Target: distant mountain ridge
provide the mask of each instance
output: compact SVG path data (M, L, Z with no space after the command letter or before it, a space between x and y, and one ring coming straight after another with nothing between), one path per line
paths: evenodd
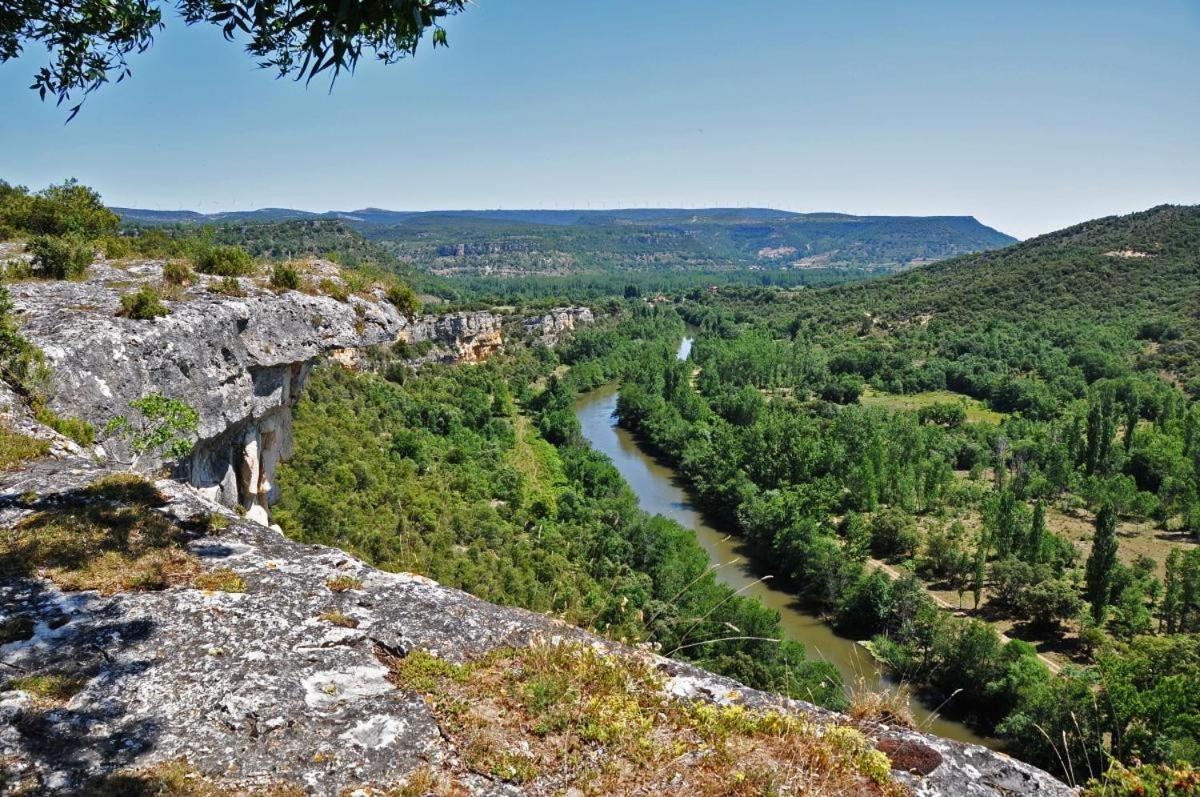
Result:
M767 208L637 208L602 210L469 210L397 211L374 208L318 213L282 208L204 214L189 210L167 211L113 207L126 224L141 226L195 226L242 227L245 234L252 234L249 224L339 223L352 228L400 259L439 275L541 276L628 271L715 271L735 269L886 271L1010 245L1018 240L966 216L877 216L836 213L799 213Z

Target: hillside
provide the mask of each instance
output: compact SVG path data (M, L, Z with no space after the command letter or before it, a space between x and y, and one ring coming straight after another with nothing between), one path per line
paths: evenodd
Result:
M1200 289L1200 206L1162 206L1137 213L1093 220L1001 249L947 260L889 278L830 289L798 301L806 311L829 318L856 311L866 311L900 322L926 313L962 325L981 319L1034 320L1053 314L1102 320L1122 320L1149 315L1170 317L1194 330Z
M769 270L894 269L1003 246L1016 240L969 217L915 217L859 216L831 213L802 214L769 209L659 209L534 211L524 210L403 212L372 209L318 214L280 209L210 214L113 208L128 225L236 226L246 230L251 222L311 223L319 219L334 220L357 230L395 256L436 274L517 276L646 271L707 271L751 268Z

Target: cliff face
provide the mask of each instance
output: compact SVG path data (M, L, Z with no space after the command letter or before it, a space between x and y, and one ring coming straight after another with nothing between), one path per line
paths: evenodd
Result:
M199 775L239 787L260 788L287 782L310 794L337 795L356 788L393 789L429 771L451 775L461 794L560 793L565 784L489 773L470 763L472 754L440 721L431 698L396 679L391 663L423 650L447 661L467 661L500 649L569 641L648 666L661 675L664 693L683 700L766 708L803 718L819 730L843 726L850 720L810 705L766 695L690 666L611 643L541 615L489 604L416 575L383 573L338 550L296 543L261 524L273 485L274 463L288 451L291 407L315 356L400 339L435 341L465 361L483 354L501 327L481 317L460 316L409 323L381 300L341 303L326 297L264 293L236 299L194 294L163 320L137 322L114 318L118 277L100 268L91 282L22 284L12 289L30 338L45 348L52 367L51 404L58 412L102 423L151 390L184 399L201 410L199 443L180 480L160 480L157 497L102 481L119 467L59 442L47 457L0 476L0 527L11 541L49 522L84 533L102 521L120 530L178 528L177 547L150 551L165 568L161 584L117 570L118 588L79 589L59 568L37 563L34 548L7 547L0 570L0 653L6 686L0 690L0 792L69 794L99 775L183 761ZM891 760L895 777L921 795L1069 794L1068 789L1045 773L987 750L881 724L858 727ZM526 329L531 335L558 334L587 316L565 311ZM37 428L16 404L0 401L10 427ZM33 678L71 685L47 699ZM250 505L244 517L228 508L233 501ZM668 778L660 791L680 791ZM121 454L109 440L103 452Z
M316 358L329 351L342 363L355 366L359 349L399 341L430 344L429 361L480 362L503 348L503 318L487 311L407 319L379 294L366 298L352 295L348 301L291 291L279 294L257 288L250 280L241 280L246 297L230 297L208 291L213 279L204 276L177 301L169 302L170 315L148 322L116 317L121 295L138 282L161 277L161 263L149 262L120 270L98 263L86 282L28 282L12 285L11 293L26 336L44 350L50 369L49 406L61 415L82 418L101 430L112 417L129 413L129 402L154 391L184 401L197 410L200 419L193 453L177 472L209 498L228 507L242 506L250 519L266 524L277 493L274 476L278 462L291 455L291 409ZM585 308L566 308L532 320L526 327L546 336L557 334L592 314ZM102 439L99 454L127 461L131 455L119 439ZM152 457L139 462L148 469L161 464Z

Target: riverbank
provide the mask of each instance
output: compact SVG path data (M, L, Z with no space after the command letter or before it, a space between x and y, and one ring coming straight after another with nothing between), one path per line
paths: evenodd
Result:
M780 615L785 635L804 644L811 658L824 660L836 666L851 689L894 690L900 688L856 641L837 636L821 618L803 610L791 593L777 587L754 571L748 558L741 553L739 540L709 523L696 506L682 479L673 470L642 451L632 434L616 425L614 417L619 387L614 383L580 394L575 403L575 413L585 437L594 449L608 456L638 498L642 509L648 512L663 515L692 530L716 570L716 579L743 594L755 598ZM921 729L959 741L998 747L999 741L979 735L963 724L944 718L912 696L909 707ZM686 358L692 339L685 336L679 353Z

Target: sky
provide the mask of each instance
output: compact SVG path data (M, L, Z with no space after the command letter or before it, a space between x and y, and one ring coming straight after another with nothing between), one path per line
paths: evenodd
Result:
M365 62L334 86L278 80L212 27L187 27L170 12L152 50L132 58L133 78L94 94L75 121L27 88L45 55L35 50L0 66L0 178L35 188L73 176L98 189L110 205L205 211L278 207L318 210L381 207L391 209L765 206L792 210L907 215L969 215L1022 239L1091 218L1167 203L1200 204L1200 0L1004 0L761 0L757 3L701 0L477 0L447 24L450 45L391 66Z

